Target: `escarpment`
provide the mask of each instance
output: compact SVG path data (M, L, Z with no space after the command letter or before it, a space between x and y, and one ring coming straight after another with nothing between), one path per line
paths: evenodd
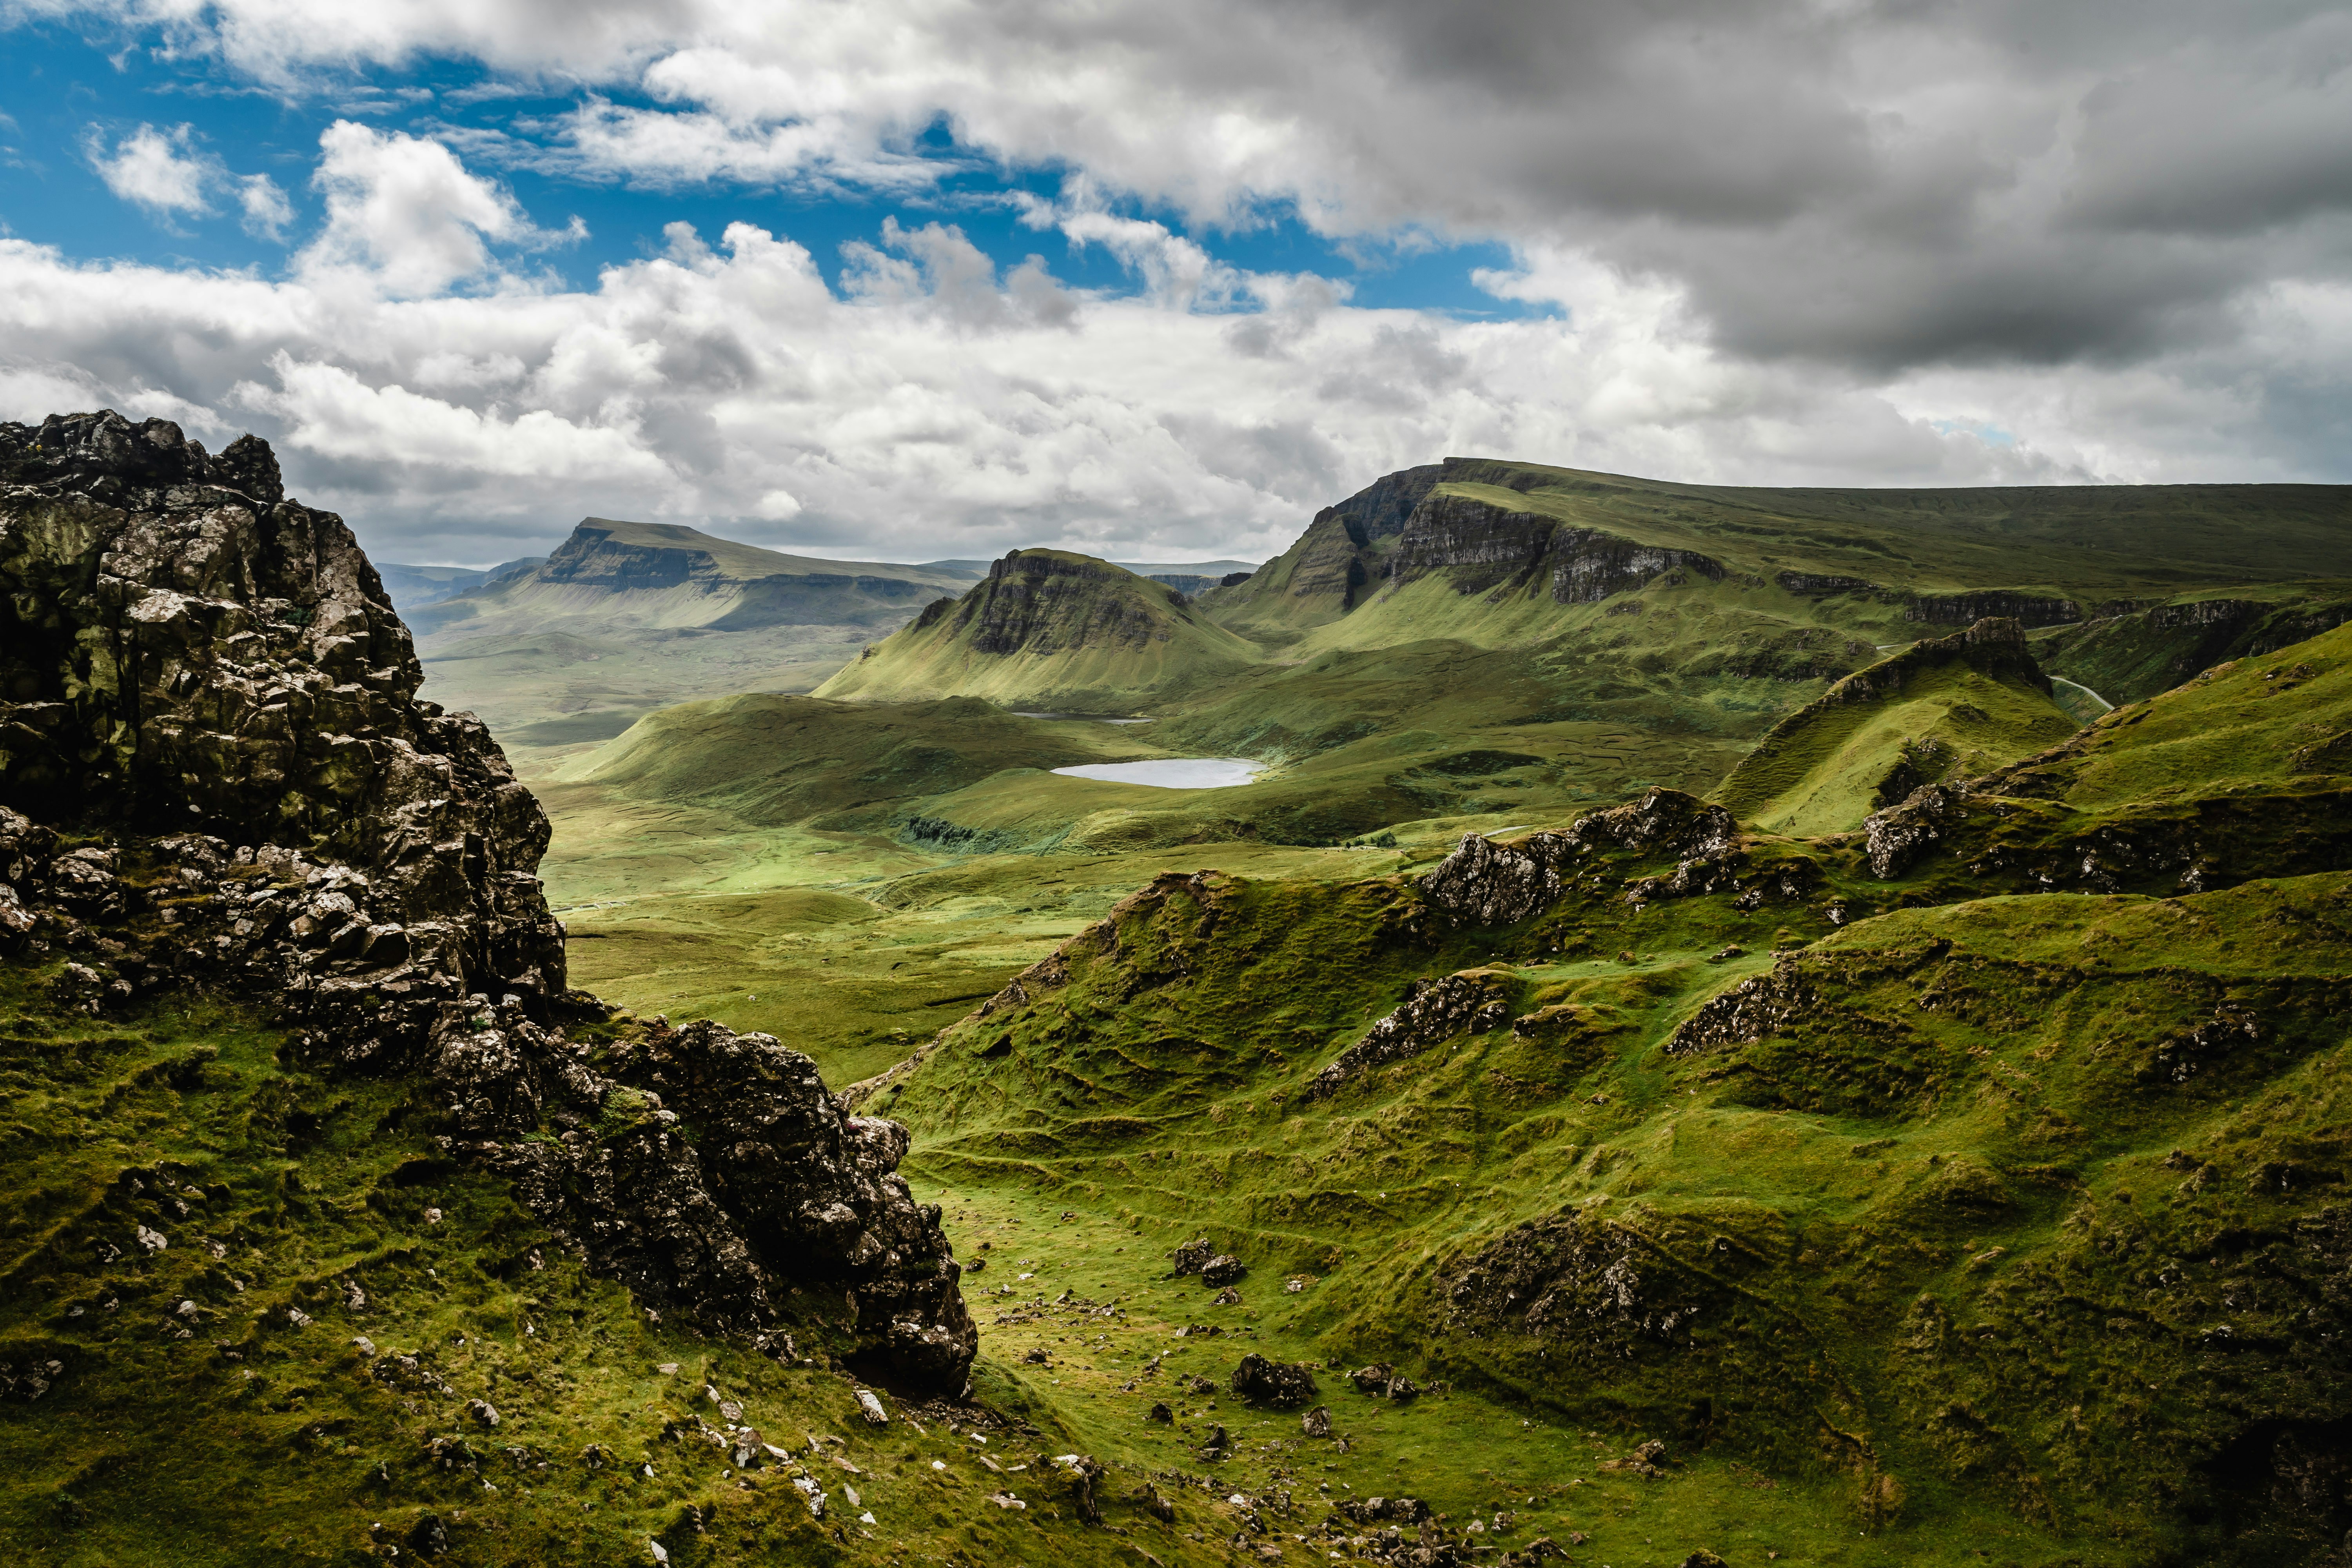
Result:
M1724 567L1711 557L1696 552L1645 544L1598 529L1576 526L1540 513L1508 510L1471 495L1434 492L1415 510L1400 540L1390 574L1399 585L1442 572L1464 594L1517 589L1538 580L1555 603L1589 604L1639 586L1658 574L1680 568L1714 581L1724 577Z
M248 436L215 456L160 419L136 425L109 411L0 426L0 955L59 969L50 988L62 1006L99 1015L161 992L213 990L273 1004L297 1056L335 1070L410 1079L452 1154L504 1173L554 1234L655 1310L781 1349L779 1299L802 1280L840 1288L854 1297L856 1342L910 1378L957 1391L978 1345L936 1209L917 1205L896 1168L907 1146L902 1128L846 1114L806 1057L767 1036L623 1021L566 983L562 935L535 876L550 826L482 725L416 698L423 673L376 574L340 518L287 498L270 448Z

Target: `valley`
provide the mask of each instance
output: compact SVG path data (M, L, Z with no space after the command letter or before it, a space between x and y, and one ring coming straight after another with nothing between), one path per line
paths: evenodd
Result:
M2329 1564L2352 1521L2352 504L2320 486L1916 491L1725 489L1467 458L1400 471L1325 510L1265 566L1155 575L1064 551L844 571L667 526L589 521L551 557L397 616L341 521L288 499L261 442L208 455L169 425L0 426L7 696L0 700L0 1145L11 1203L0 1273L0 1538L37 1561L856 1563L1899 1564Z

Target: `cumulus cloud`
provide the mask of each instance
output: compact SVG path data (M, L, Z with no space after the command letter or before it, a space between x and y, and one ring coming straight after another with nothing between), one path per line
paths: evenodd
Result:
M245 228L254 236L276 242L282 239L285 228L291 223L295 215L285 191L269 176L263 174L242 177L236 184Z
M543 546L584 513L676 519L787 548L854 558L921 559L1052 542L1108 554L1272 553L1318 508L1385 470L1456 452L1724 482L1956 483L2234 478L2307 475L2334 458L2345 432L2330 423L2278 420L2281 401L2342 404L2352 352L2352 290L2316 283L2267 300L2235 339L2054 381L2014 367L1951 367L1873 383L1831 365L1769 367L1722 353L1687 298L1666 279L1637 280L1582 251L1539 251L1488 285L1568 304L1555 318L1465 321L1323 299L1287 316L1189 308L1149 295L1090 295L1051 281L1057 310L1039 312L949 225L879 232L864 287L837 296L803 246L742 223L710 239L674 225L665 254L606 269L594 288L409 297L300 269L284 280L124 264L86 265L19 240L0 241L0 416L101 403L175 417L210 441L252 427L277 441L299 491L349 514L372 549L390 559L494 560ZM1284 322L1277 353L1238 352L1232 331L1264 319Z
M2317 0L2231 7L2004 0L1970 7L1720 0L1506 0L971 5L967 0L390 0L358 10L320 0L16 0L19 8L103 10L290 93L334 68L455 57L575 98L568 113L468 140L337 124L320 148L325 226L279 281L87 263L0 240L0 397L174 398L204 430L250 422L284 443L297 479L407 553L479 559L593 510L681 518L804 549L916 557L1047 542L1116 552L1276 550L1315 508L1388 468L1457 451L1727 482L1952 483L2345 477L2352 384L2352 18ZM1115 258L1136 286L1117 296L1069 287L1037 256L1005 268L935 213L893 216L849 247L838 295L799 244L747 224L713 237L672 224L663 250L572 289L528 275L520 258L574 231L541 229L488 171L503 163L655 188L788 186L917 194L939 176L941 125L959 165L1062 172L1060 199L1027 198L1023 221ZM1368 250L1396 241L1500 241L1514 258L1478 285L1541 315L1490 321L1360 306L1332 279L1245 271L1216 255L1214 235L1276 211ZM161 131L162 168L198 155Z
M1175 205L1197 222L1244 221L1274 201L1343 238L1414 227L1525 246L1578 246L1623 270L1672 279L1722 346L1748 357L1829 359L1877 374L1969 360L2068 361L2159 354L2196 336L2237 331L2245 299L2288 278L2342 277L2352 260L2352 17L2331 0L2273 0L2220 12L2175 1L2121 9L2096 0L1891 7L1819 0L1588 0L1570 7L1519 0L1305 0L1273 7L1235 0L974 6L959 0L599 0L558 7L550 0L387 0L359 14L330 0L18 0L51 9L95 9L172 33L256 76L292 84L309 68L466 54L500 69L626 88L639 101L585 97L547 153L608 174L648 181L920 183L934 171L908 139L944 120L968 150L1011 163L1070 169L1097 189Z
M570 229L551 234L535 226L507 191L469 173L450 149L436 142L339 120L320 136L322 157L312 182L326 199L326 222L320 233L298 258L300 268L314 278L357 277L387 293L413 297L431 294L479 277L492 269L491 240L534 247L585 236L584 226L575 217Z
M194 150L192 128L184 124L163 131L143 123L109 151L101 135L94 133L88 144L91 163L110 192L162 218L201 215L211 211L205 189L222 176L216 161Z
M164 130L143 124L109 147L104 133L93 126L83 143L91 164L111 194L142 207L168 226L175 217L212 216L215 195L233 199L247 233L276 242L295 216L284 191L268 174L234 175L218 157L198 147L193 128L185 123Z

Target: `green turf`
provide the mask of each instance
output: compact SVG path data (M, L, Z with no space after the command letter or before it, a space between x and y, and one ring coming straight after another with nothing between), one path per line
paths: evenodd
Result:
M1871 812L1894 805L1921 785L1947 778L1973 778L2067 741L2079 726L2041 687L2017 643L1993 645L1990 658L1958 637L1919 644L1850 679L1774 728L1741 762L1715 794L1743 820L1766 832L1814 837L1859 828Z

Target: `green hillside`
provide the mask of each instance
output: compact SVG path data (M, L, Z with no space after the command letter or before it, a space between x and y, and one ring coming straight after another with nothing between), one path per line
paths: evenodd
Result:
M1918 861L1879 870L1862 838L1713 837L1698 804L1664 796L1503 846L1559 871L1559 891L1490 926L1393 876L1336 888L1203 871L1162 875L869 1092L918 1131L915 1160L931 1179L1017 1216L1064 1206L1124 1232L1148 1258L1199 1234L1250 1267L1228 1321L1279 1358L1346 1367L1387 1361L1449 1403L1391 1407L1341 1389L1332 1409L1353 1430L1417 1437L1412 1483L1462 1516L1534 1495L1542 1531L1580 1530L1608 1561L1708 1549L1804 1562L2325 1563L2344 1530L2339 1492L2298 1487L2352 1415L2340 1184L2352 1148L2344 1016L2352 1011L2352 795L2329 773L2352 710L2343 630L2120 712L2061 750L1979 785ZM1562 1484L1650 1436L1689 1465L1633 1505ZM1497 1003L1502 1022L1367 1034L1419 981ZM1180 1464L1182 1436L1136 1425L1148 1389L1089 1410L1082 1428L1146 1464ZM2130 853L2150 815L2206 826L2224 861L2181 886L2176 864ZM1766 1502L1723 1513L1719 1479L1739 1473L1804 1500L1800 1524ZM1530 1425L1463 1423L1464 1401L1520 1411ZM2211 754L2182 750L2227 715Z
M1253 644L1197 616L1185 595L1106 562L1062 551L1031 550L1012 552L959 599L935 601L912 622L820 686L818 695L854 701L925 700L950 695L984 697L1002 703L1105 713L1124 713L1152 696L1179 695L1247 668L1259 657Z
M1915 788L1947 777L1973 778L2068 740L2078 726L2055 702L2015 622L1988 621L1954 637L1924 641L1837 683L1827 693L1771 729L1714 794L1743 821L1763 831L1813 837L1859 828L1869 813L1898 803Z
M1123 728L1024 719L971 697L866 708L812 697L746 695L679 705L639 720L617 739L556 769L552 784L594 784L628 797L722 811L755 826L809 822L821 827L884 821L897 803L953 791L1006 769L1030 771L1151 755Z

